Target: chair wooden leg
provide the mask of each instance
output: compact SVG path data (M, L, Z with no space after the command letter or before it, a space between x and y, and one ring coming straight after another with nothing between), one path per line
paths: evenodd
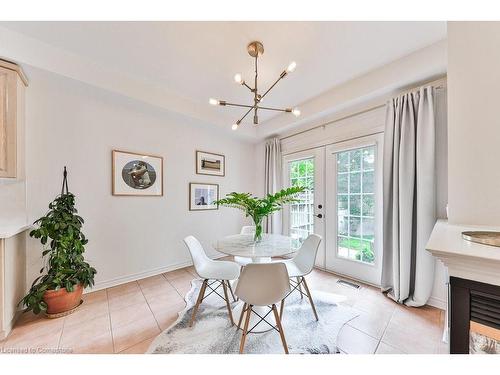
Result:
M240 316L239 321L237 326L240 330L242 328L241 325L243 318L245 312L247 307L247 303L244 303Z
M300 279L302 278L298 277L296 279L298 284L299 292L300 290L300 295L301 299L303 299L302 286L301 288Z
M306 282L305 277L302 277L302 280L304 284L304 287L305 289L314 314L317 322L319 320L311 294Z
M197 301L193 309L193 312L190 320L189 327L192 327L193 323L197 313L199 306L201 303L203 299L207 285L208 281L208 279L205 279L202 284L197 300Z
M284 298L281 302L280 309L280 319L284 318L283 317L283 315L284 307L285 299Z
M226 284L224 280L222 280L222 284L224 292L225 299L226 305L231 323L231 325L234 325L234 321L233 319L231 307L229 301L228 293Z
M240 348L239 353L242 354L243 352L246 338L249 322L250 320L250 316L252 312L252 305L248 305L247 308L246 318L240 343Z
M233 292L230 281L229 280L225 281L227 282L227 285L232 296L234 302L238 301L237 300Z
M286 354L289 354L287 345L285 337L283 330L283 328L281 324L281 320L279 315L275 304L273 304L272 307L274 314L276 322L280 335L284 350Z

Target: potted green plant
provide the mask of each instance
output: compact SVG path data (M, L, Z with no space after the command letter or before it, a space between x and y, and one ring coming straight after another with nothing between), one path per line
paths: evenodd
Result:
M294 187L286 188L274 194L269 194L264 198L258 198L249 193L239 193L233 192L226 195L226 197L215 202L217 204L228 207L236 208L244 211L246 217L251 217L255 225L255 232L254 239L256 242L261 240L263 232L262 226L262 222L264 218L282 209L284 205L297 201L296 195L304 191L305 187L296 186Z
M26 307L25 311L32 311L36 314L44 311L48 314L59 314L71 311L80 304L83 288L94 285L95 269L85 262L83 254L88 241L82 232L83 218L77 215L77 211L75 207L75 196L67 190L67 173L65 167L64 171L63 190L49 205L49 210L45 215L34 222L36 228L30 232L30 236L39 239L44 247L42 254L45 264L40 271L40 275L34 281L25 297L20 302Z

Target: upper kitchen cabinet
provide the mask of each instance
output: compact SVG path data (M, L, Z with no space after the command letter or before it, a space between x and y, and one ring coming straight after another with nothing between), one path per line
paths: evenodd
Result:
M20 178L24 174L23 161L18 159L23 158L23 147L20 143L23 138L20 133L24 131L24 91L27 84L27 80L21 68L16 64L0 59L0 178Z

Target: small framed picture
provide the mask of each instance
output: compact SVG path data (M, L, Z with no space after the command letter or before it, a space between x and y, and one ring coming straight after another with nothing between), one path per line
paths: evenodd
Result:
M112 194L116 196L163 196L163 157L159 156L116 150L112 150Z
M189 210L193 211L216 210L218 209L218 205L213 203L219 199L219 184L195 183L189 183Z
M198 174L218 176L225 176L225 156L220 154L211 153L202 151L196 151L196 173Z

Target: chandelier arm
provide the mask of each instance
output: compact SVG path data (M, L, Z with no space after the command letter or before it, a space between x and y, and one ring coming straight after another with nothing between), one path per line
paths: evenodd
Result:
M287 109L276 108L270 107L266 107L258 106L257 108L259 109L275 111L287 112L291 112L291 109L285 108Z
M252 109L256 106L254 105L248 105L233 103L226 102L225 105L226 106L230 106L239 107L250 108Z
M251 112L254 107L251 107L243 116L243 118L242 116L238 122L238 124L242 122L245 117Z
M244 80L242 84L242 85L246 87L252 92L254 92L254 89L249 86Z
M278 79L273 83L263 95L261 95L261 100L272 90L279 81L283 79L285 75L282 73Z

